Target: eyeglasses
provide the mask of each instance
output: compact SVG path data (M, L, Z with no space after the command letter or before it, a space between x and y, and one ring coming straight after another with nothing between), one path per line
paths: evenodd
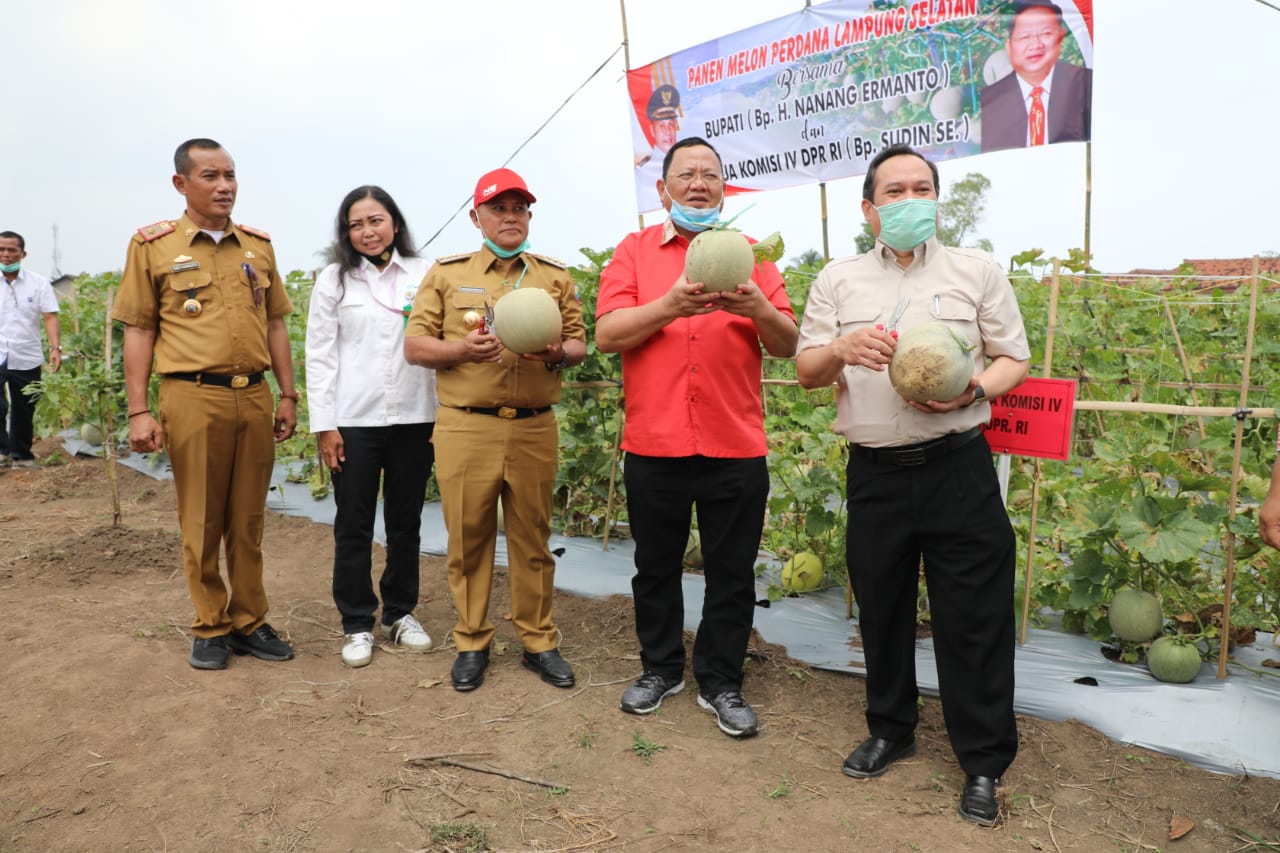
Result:
M1050 43L1056 41L1060 31L1056 30L1045 29L1036 32L1016 34L1011 37L1011 41L1020 46L1024 46L1036 41L1044 43Z
M669 175L666 182L688 185L690 185L700 180L709 187L716 187L723 183L723 176L714 173L707 172L703 173L683 173L676 175Z

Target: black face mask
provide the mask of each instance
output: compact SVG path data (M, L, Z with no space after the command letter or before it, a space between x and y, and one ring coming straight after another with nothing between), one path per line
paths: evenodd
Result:
M377 255L370 255L361 253L361 255L367 259L376 266L380 267L388 262L392 256L392 250L389 248Z

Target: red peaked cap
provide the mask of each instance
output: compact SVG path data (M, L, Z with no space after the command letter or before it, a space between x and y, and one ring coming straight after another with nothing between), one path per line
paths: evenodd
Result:
M483 203L490 201L505 192L514 191L520 194L531 204L536 202L536 198L528 189L523 179L514 171L505 168L501 168L489 172L482 176L477 183L474 194L474 207L478 207Z

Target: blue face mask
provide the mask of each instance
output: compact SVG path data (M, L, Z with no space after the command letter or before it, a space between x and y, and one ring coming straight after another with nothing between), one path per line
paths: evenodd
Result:
M510 250L504 249L500 247L488 238L485 238L484 243L494 254L503 259L509 259L528 250L531 245L527 239L520 244L517 248Z
M0 264L0 272L8 274L19 272L21 265L21 261L10 264Z
M676 225L686 230L694 232L701 232L712 228L719 222L720 214L719 205L701 209L682 205L672 199L668 193L671 204L669 216Z
M879 238L884 244L897 251L904 252L912 250L936 234L937 201L930 199L908 199L876 208L879 215L881 228Z

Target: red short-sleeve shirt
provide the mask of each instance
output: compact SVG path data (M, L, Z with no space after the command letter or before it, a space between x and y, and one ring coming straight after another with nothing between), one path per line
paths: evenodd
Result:
M674 320L638 346L622 353L626 417L622 449L641 455L664 457L703 456L721 458L751 458L767 455L761 395L762 348L754 322L721 310L707 314ZM615 310L646 304L662 297L683 272L689 242L668 221L628 235L618 246L602 274L596 312L598 318ZM758 263L750 278L775 307L794 320L783 280L774 263Z

